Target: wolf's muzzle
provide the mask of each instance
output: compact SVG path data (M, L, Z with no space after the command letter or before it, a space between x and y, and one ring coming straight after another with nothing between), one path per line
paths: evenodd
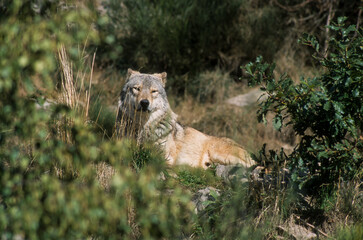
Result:
M144 99L140 101L140 104L142 111L147 111L150 104L150 102L146 99Z

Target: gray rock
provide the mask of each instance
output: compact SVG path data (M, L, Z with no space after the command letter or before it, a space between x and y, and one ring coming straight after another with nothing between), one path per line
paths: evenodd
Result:
M249 106L250 105L255 104L259 101L266 99L266 97L260 89L253 89L248 92L249 93L239 95L228 99L226 102L229 104L235 105L241 107Z
M296 224L291 220L281 226L278 226L277 229L282 235L287 235L293 239L300 240L306 240L315 239L317 238L317 234L316 234L303 226Z
M44 103L41 104L37 102L35 105L36 107L36 109L43 110L50 110L52 106L56 105L56 102L48 99L44 100Z
M212 187L209 187L199 190L197 193L196 192L192 198L192 202L194 203L195 207L195 211L197 214L202 211L210 204L216 201L216 196L220 196L220 191L217 189Z
M226 183L236 182L245 183L249 181L249 175L247 170L244 166L236 165L218 165L216 168L216 174L217 176L222 178Z

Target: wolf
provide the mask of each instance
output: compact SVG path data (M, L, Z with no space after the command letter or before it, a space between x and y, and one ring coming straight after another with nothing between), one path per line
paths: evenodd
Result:
M200 167L206 169L214 164L233 165L242 165L247 168L255 165L248 152L231 139L225 138L219 138L207 135L195 129L181 125L177 120L178 116L171 110L165 89L167 73L144 74L128 68L126 82L121 91L118 107L117 122L117 131L120 137L128 137L137 140L138 143L151 142L159 146L164 151L167 164L172 165L188 165L194 167Z

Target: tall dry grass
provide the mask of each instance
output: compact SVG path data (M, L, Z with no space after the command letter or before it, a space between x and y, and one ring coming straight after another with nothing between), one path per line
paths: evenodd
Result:
M245 107L239 107L228 104L224 102L215 104L211 103L199 103L190 98L188 99L183 99L173 100L172 102L174 106L174 111L178 114L180 122L185 125L193 127L207 134L220 137L227 137L232 139L246 148L249 152L256 153L260 150L264 143L266 143L269 149L280 149L282 146L290 152L297 141L291 128L287 128L280 132L276 131L272 125L272 118L267 117L267 125L258 122L256 116L257 108L257 104Z
M61 86L59 96L57 101L59 104L63 104L69 107L76 114L74 117L71 115L63 116L55 123L57 130L58 137L65 143L72 143L73 141L71 130L75 120L75 117L81 118L84 123L88 123L88 120L92 82L92 75L95 59L95 55L94 53L90 74L86 69L84 65L80 68L77 68L76 74L74 74L74 66L68 54L65 46L61 45L58 51L58 59L60 67ZM65 177L65 173L70 173L72 178L78 176L78 171L72 164L73 160L71 159L63 159L67 166L62 168L62 167L55 165L55 170L58 176L61 178ZM82 60L86 58L85 49L83 49L80 56ZM86 90L85 82L88 79L89 84ZM83 62L85 65L86 61ZM67 158L67 156L63 157Z
M90 101L92 85L93 76L93 72L96 54L94 52L90 72L86 71L85 67L81 68L78 68L76 75L74 77L73 68L73 64L68 55L66 49L63 44L59 49L58 53L58 57L60 65L61 71L61 92L59 97L58 102L66 105L72 109L76 111L87 120L89 113ZM84 48L81 53L80 58L86 60L83 60L83 64L85 64L88 57L85 52ZM88 77L88 89L86 89L85 82Z
M146 113L134 111L133 112L131 116L128 115L128 111L125 109L134 109L131 105L131 103L128 99L129 96L127 95L124 101L125 103L129 105L130 106L122 106L123 110L119 108L117 108L116 130L116 136L117 138L121 138L125 137L131 139L137 139L138 141L137 140L138 145L140 144L140 140L142 127L145 122L146 118Z

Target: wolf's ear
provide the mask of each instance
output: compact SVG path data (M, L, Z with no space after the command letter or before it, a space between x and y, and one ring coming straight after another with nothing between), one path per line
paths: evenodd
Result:
M132 75L135 74L139 74L139 72L137 71L135 71L130 68L129 67L127 71L126 82L127 82Z
M165 72L161 72L163 73L159 73L153 74L153 75L161 79L161 82L162 84L164 88L166 83L167 73Z

